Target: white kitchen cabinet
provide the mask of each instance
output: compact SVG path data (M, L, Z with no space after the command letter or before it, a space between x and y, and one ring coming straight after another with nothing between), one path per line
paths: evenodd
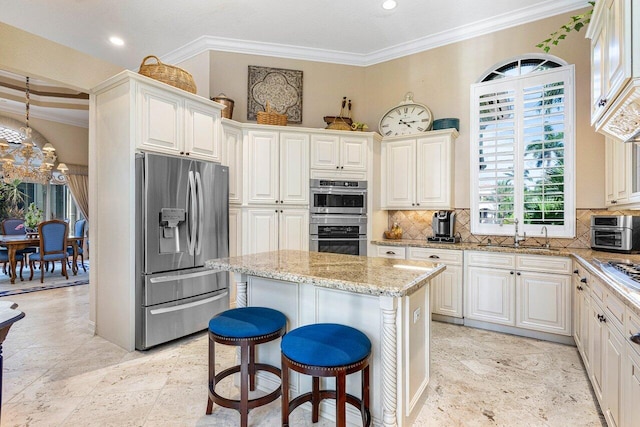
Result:
M243 250L244 255L256 253L288 249L297 250L308 250L309 244L309 214L307 209L287 208L249 208L243 209L243 220L246 233L244 233Z
M464 318L519 328L510 331L517 334L520 329L553 334L557 336L571 336L571 262L569 258L561 257L470 251L465 251L465 263L466 273L464 278L465 300Z
M591 370L590 376L593 388L597 398L602 406L603 388L603 375L604 371L603 354L603 350L606 338L605 333L606 326L602 321L602 317L604 311L592 296L590 307L589 325L589 335L590 339L589 344L589 355Z
M573 332L574 340L583 360L586 369L590 372L589 345L589 336L590 302L591 301L589 284L591 280L591 275L579 264L575 261L574 265L573 286L574 297L573 304Z
M640 187L639 189L634 165L635 161L638 157L638 146L634 144L627 144L608 136L605 140L605 198L606 206L611 207L625 206L640 203Z
M139 129L137 133L136 148L144 150L174 155L183 155L205 160L220 162L221 158L221 145L220 141L221 123L220 108L218 104L204 99L187 99L179 93L142 82L136 82L136 95L138 103L136 110Z
M516 271L516 304L517 308L516 327L564 335L571 335L571 276L545 273L522 271Z
M454 317L455 318L463 318L463 252L459 250L453 250L429 248L422 248L410 247L408 250L407 259L414 260L428 261L441 263L446 265L446 269L439 275L435 278L431 280L431 310L432 314Z
M466 275L464 280L466 292L465 311L465 318L511 326L515 326L515 286L514 271L475 266L468 266Z
M622 404L623 410L623 426L633 426L640 418L640 405L637 403L640 402L640 355L631 347L634 346L638 347L638 344L631 343L627 345L627 350L625 356L625 361L623 365L623 400Z
M609 325L604 328L603 369L603 395L604 399L601 403L601 407L609 426L621 426L623 386L623 367L625 352L625 343L620 332L614 327Z
M639 15L638 6L633 7L633 0L601 0L596 3L587 34L591 41L591 124L595 125L611 105L630 78L639 76L640 58L633 56L633 47L640 41L640 36L632 30L633 22L637 22ZM599 126L595 126L598 131Z
M420 135L383 138L382 151L382 190L381 201L383 209L452 209L454 204L453 183L453 143L459 134L451 128L446 130L429 132Z
M367 180L369 144L370 137L366 136L360 136L356 134L347 136L328 133L322 134L312 134L310 142L311 151L310 158L310 167L312 170L312 178L328 178L343 177L349 179Z
M223 159L222 164L229 166L229 204L238 204L242 203L242 194L243 172L242 164L243 158L243 133L241 127L234 122L226 120L222 120L223 136Z
M248 173L246 174L248 181L248 203L252 204L307 205L309 198L309 136L304 133L291 133L261 130L249 130L248 135Z

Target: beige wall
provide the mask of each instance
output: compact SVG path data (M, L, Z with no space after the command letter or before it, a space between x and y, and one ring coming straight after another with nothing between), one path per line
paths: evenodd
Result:
M322 116L339 114L341 97L346 96L353 100L353 119L367 123L371 130L376 130L379 117L389 108L399 102L407 91L414 91L414 99L429 106L436 118L459 117L461 123L460 136L456 143L456 208L469 208L469 88L488 68L505 59L532 52L541 53L534 45L569 20L571 13L475 38L369 67L359 67L221 52L204 53L180 65L194 74L201 96L214 96L222 92L236 101L233 119L246 122L247 88L247 65L255 65L303 70L303 127L325 127ZM7 25L0 23L0 68L61 83L85 91L121 70L121 68ZM582 33L573 33L550 53L576 66L576 183L578 208L598 208L604 206L604 138L594 132L589 123L589 42ZM207 67L207 57L210 62L209 93L204 93L208 84L201 79Z
M414 91L414 99L429 106L435 118L460 117L460 135L455 144L456 173L455 178L456 208L469 208L469 149L470 85L498 62L528 53L543 53L535 45L569 20L570 13L434 49L400 59L368 67L366 75L366 87L373 88L367 92L366 104L370 107L365 116L366 122L375 123L386 110L400 101L406 91ZM595 208L604 207L604 137L594 132L590 124L590 53L589 40L585 39L584 32L570 34L561 44L553 48L550 53L575 66L576 116L576 170L577 208Z

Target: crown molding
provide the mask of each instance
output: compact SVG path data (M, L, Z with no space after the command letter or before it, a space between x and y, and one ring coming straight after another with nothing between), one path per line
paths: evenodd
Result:
M168 63L180 63L209 50L319 62L365 67L476 37L560 14L569 12L589 6L586 0L548 0L543 3L526 7L514 12L495 16L489 19L458 27L436 34L365 54L304 47L291 45L261 42L210 36L203 36L162 56L162 60Z

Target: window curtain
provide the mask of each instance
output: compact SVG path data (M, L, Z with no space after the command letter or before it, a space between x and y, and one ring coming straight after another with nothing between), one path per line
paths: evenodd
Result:
M84 217L89 221L88 178L88 167L79 165L68 165L69 170L66 175L66 183Z

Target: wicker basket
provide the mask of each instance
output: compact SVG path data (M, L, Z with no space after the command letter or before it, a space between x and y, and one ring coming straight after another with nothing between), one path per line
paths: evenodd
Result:
M149 55L143 59L138 72L140 74L173 86L191 93L196 93L196 86L193 78L191 74L181 68L170 65L164 64L155 56ZM154 59L158 62L154 64L146 64L148 59Z
M282 126L286 126L288 118L286 114L280 114L272 111L269 102L267 102L266 107L266 111L260 111L256 113L257 119L257 123L260 124L275 125Z

